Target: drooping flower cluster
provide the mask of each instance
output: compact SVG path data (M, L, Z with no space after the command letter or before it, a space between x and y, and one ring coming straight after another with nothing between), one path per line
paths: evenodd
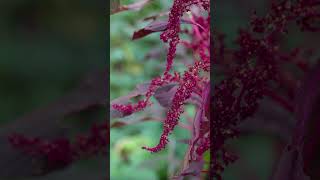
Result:
M152 95L154 95L156 89L169 83L175 82L179 82L179 87L173 98L171 106L167 112L167 116L163 123L163 132L158 145L154 147L144 147L142 148L152 152L157 152L164 148L168 142L168 136L177 124L180 116L183 111L183 106L186 100L190 98L192 93L197 93L201 96L201 90L203 87L203 82L208 81L208 78L204 78L198 75L200 71L204 71L209 72L210 68L210 55L209 51L210 35L210 17L206 18L200 16L198 17L194 15L190 21L194 22L194 24L199 24L193 26L193 30L189 34L193 39L192 43L183 41L184 45L189 47L193 50L194 58L201 58L195 61L194 65L190 67L184 73L183 77L180 77L179 72L174 71L174 75L169 74L173 65L173 61L175 57L177 45L181 42L179 33L181 33L181 19L185 12L190 11L191 6L195 5L209 11L209 1L201 0L203 1L193 0L175 0L170 10L168 22L166 30L159 37L165 42L169 42L169 49L167 55L167 62L165 70L162 77L156 78L152 80L144 99L135 104L129 104L125 105L119 104L113 104L112 107L126 115L143 110L147 106ZM198 53L199 57L194 56Z
M9 140L11 144L14 148L18 149L23 152L23 153L32 157L44 159L44 166L41 168L45 171L51 170L64 167L77 160L88 157L100 154L106 154L107 152L107 136L109 136L109 128L107 123L99 125L93 125L88 135L81 135L77 136L74 142L72 142L66 138L60 138L49 140L44 139L35 137L27 137L23 135L19 134L13 134L9 136Z
M164 148L168 142L168 135L172 132L174 128L178 123L179 118L181 114L183 111L183 106L186 100L190 98L192 93L195 92L195 88L196 88L199 81L198 74L201 69L204 69L204 63L200 61L197 61L194 66L189 68L189 70L185 72L182 81L173 98L171 107L167 113L167 116L163 124L163 132L161 136L159 144L155 147L151 148L147 147L142 148L152 152L157 152Z
M190 11L190 7L193 5L198 5L202 6L205 10L209 11L209 1L205 0L200 1L198 0L175 0L172 6L170 11L168 23L167 30L163 32L160 36L160 37L164 42L168 42L169 40L169 50L167 56L167 63L166 70L164 74L170 73L169 72L172 66L176 51L176 48L180 40L179 34L181 30L180 29L180 22L181 18L185 12Z
M153 147L144 146L143 149L152 152L158 152L165 148L168 143L170 134L179 123L180 116L184 111L184 107L188 100L197 95L201 99L197 106L197 112L192 123L193 128L191 130L192 137L189 143L189 149L186 153L187 163L183 165L180 175L194 174L189 172L194 167L190 164L194 162L200 162L203 157L203 153L209 150L210 145L209 122L209 117L210 85L209 81L210 65L210 16L203 13L205 11L210 12L210 2L207 0L174 0L170 10L169 17L163 32L161 33L160 38L163 42L168 43L168 50L166 58L166 67L162 76L153 79L150 84L148 90L145 94L145 99L141 100L134 104L112 104L113 109L123 113L123 117L142 110L149 105L150 98L156 93L156 90L169 84L174 82L178 86L171 99L166 113L166 117L163 121L163 131L158 144ZM174 70L174 61L176 54L176 49L179 44L192 51L193 62L187 68L182 75ZM181 30L181 22L185 22L192 25L192 29ZM180 39L180 33L184 33L189 36L191 40L184 40ZM182 17L186 12L190 12L188 20ZM197 11L192 11L192 7L200 9L201 13ZM145 31L139 31L140 34ZM197 177L200 174L196 173ZM200 170L203 168L199 166Z

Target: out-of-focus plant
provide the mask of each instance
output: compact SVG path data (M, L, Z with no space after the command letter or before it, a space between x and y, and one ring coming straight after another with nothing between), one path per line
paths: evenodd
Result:
M284 51L280 45L282 39L290 30L291 25L296 24L301 31L308 32L319 32L319 15L320 1L312 0L285 0L281 1L271 1L271 8L266 16L259 17L255 11L252 15L251 20L247 29L241 29L236 40L237 47L233 48L227 47L224 42L225 34L214 31L213 58L212 65L215 69L214 91L211 102L210 120L211 138L211 160L210 164L211 176L221 180L224 169L237 158L226 148L227 141L240 135L242 129L238 127L246 120L256 115L262 104L262 100L269 99L277 106L289 113L297 117L297 125L291 140L284 152L277 169L274 174L274 179L308 179L307 175L314 179L319 178L314 168L318 166L313 158L317 157L314 153L319 146L309 133L316 135L315 131L304 129L314 123L315 119L319 120L319 116L311 116L316 115L315 110L319 105L316 99L309 100L304 93L308 92L314 97L319 96L319 86L315 87L316 80L319 76L319 65L314 66L304 55L307 51L302 48L296 48L289 52ZM255 128L256 132L269 125L270 121L257 122L261 127L250 124L246 124L246 128ZM316 68L308 78L305 86L299 87L303 74L312 69ZM283 118L282 122L276 122L278 127L283 122L291 121ZM284 135L285 131L280 130L279 134ZM305 92L296 94L297 90ZM300 99L295 103L294 98Z

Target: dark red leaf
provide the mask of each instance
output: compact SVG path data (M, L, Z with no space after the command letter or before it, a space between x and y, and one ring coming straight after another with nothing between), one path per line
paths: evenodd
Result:
M319 155L320 145L319 141L320 133L319 129L320 125L320 115L319 111L320 105L320 87L318 84L320 80L320 62L318 64L311 72L306 75L306 77L298 91L296 96L295 115L297 120L295 129L293 133L292 139L287 148L283 153L275 175L275 180L290 180L303 180L306 178L304 174L308 175L312 179L320 179L320 160L319 162L320 156Z
M168 85L161 87L158 89L156 91L154 95L154 96L159 103L162 107L168 108L170 107L174 96L178 88L177 84L168 84ZM185 102L199 106L200 106L201 102L202 101L200 96L194 93L192 93L191 97Z
M299 150L288 149L287 147L283 152L279 162L278 161L278 166L274 174L273 180L308 180L309 178L304 175L303 171L302 158L300 153Z
M168 108L172 105L171 104L173 97L177 90L178 86L175 84L168 84L170 85L163 86L156 90L154 96L161 106Z
M148 35L152 33L157 32L165 31L167 29L168 21L166 20L155 20L144 28L134 32L132 39L133 40L139 39ZM204 28L201 25L191 21L190 20L182 19L181 22L183 24L191 24L196 25L202 29Z
M319 129L320 125L320 88L319 84L320 80L320 63L318 63L317 67L313 69L313 71L307 75L306 79L302 85L298 94L297 102L295 111L298 122L297 121L296 132L294 139L294 145L299 146L303 146L302 151L304 166L304 170L307 175L311 176L312 179L320 179L320 157L319 153L320 147L320 140L319 142L320 133Z
M147 26L146 27L135 32L134 33L132 39L133 40L139 39L148 35L155 32L159 32L163 31L167 29L167 26L168 22L163 20L157 20L159 21L155 21L151 23Z

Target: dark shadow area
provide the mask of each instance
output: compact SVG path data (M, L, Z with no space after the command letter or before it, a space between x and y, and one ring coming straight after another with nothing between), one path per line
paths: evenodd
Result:
M282 1L262 0L258 1L248 0L234 1L215 1L215 8L213 25L214 41L212 74L211 78L214 84L211 121L215 125L211 126L213 134L211 156L214 166L213 171L226 180L270 180L296 180L319 179L319 157L316 152L319 152L319 122L319 104L318 100L319 94L319 63L320 59L319 38L319 13L320 5L319 1L297 0L286 0ZM237 160L232 163L233 158L230 154L235 155Z
M107 136L106 109L108 98L108 56L106 52L108 39L107 28L108 7L107 1L75 1L51 0L47 1L33 0L24 1L16 0L0 2L0 138L0 179L34 180L51 179L105 179L107 175Z

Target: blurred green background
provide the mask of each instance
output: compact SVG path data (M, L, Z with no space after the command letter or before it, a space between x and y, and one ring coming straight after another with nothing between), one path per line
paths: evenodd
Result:
M0 76L1 80L0 91L0 111L1 119L0 123L4 123L11 120L19 117L23 114L39 106L44 105L55 100L67 91L75 87L81 78L92 69L102 69L107 65L105 52L106 42L106 19L107 13L104 7L106 6L104 1L97 1L93 3L83 0L78 1L50 0L46 1L34 0L6 0L0 2ZM104 10L105 14L101 14Z
M106 68L108 61L108 57L106 53L107 39L106 28L108 27L106 19L108 18L107 2L103 0L94 1L80 0L48 0L44 1L40 0L5 0L0 2L0 122L1 128L37 108L45 106L57 100L73 89L78 86L83 77L94 70L101 70ZM106 158L96 157L94 158L80 161L66 168L43 177L35 178L36 179L70 179L70 177L77 179L101 179L106 176ZM73 129L88 129L94 121L91 121L90 116L78 116L76 118L77 126ZM87 128L83 128L85 124ZM18 174L20 170L16 170Z

